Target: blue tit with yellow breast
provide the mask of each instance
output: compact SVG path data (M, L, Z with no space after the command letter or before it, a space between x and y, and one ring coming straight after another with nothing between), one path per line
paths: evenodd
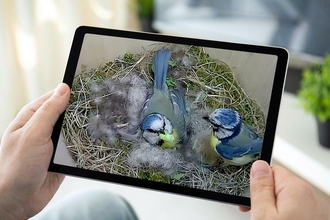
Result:
M243 122L240 114L236 111L232 109L226 108L219 108L214 111L208 116L203 118L207 120L212 124L213 128L210 139L210 145L219 156L224 160L225 164L230 165L235 165L237 166L244 165L252 161L257 159L261 151L263 143L263 139L257 135L255 131Z
M181 87L177 85L177 88L169 88L166 84L168 65L171 55L171 50L158 50L155 55L154 62L154 86L152 95L148 97L143 106L142 113L142 121L141 125L142 135L149 143L160 146L165 149L171 149L183 144L187 141L187 135L189 128L189 120L183 91Z

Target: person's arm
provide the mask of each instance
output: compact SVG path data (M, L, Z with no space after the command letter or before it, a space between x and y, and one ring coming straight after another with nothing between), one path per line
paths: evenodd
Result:
M279 166L274 166L270 167L265 161L257 161L252 165L250 181L251 201L251 220L262 220L273 219L278 220L291 219L308 220L312 219L325 220L330 220L330 211L329 207L325 201L317 196L311 186L305 181L299 178L284 168ZM250 210L249 208L240 207L240 210L245 212Z
M27 219L41 211L51 199L64 179L63 175L47 172L53 151L53 144L51 138L53 128L59 116L65 109L69 101L70 94L70 90L67 85L62 83L57 88L25 106L16 117L6 130L1 142L0 151L0 213L1 219Z

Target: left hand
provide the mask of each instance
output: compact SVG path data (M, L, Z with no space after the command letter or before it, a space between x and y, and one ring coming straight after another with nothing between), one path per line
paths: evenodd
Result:
M70 93L70 89L66 84L62 83L53 91L46 94L25 106L19 113L7 129L3 137L0 149L0 216L6 219L27 219L41 211L51 199L64 179L64 175L57 174L48 172L48 168L53 152L53 144L51 138L54 125L60 115L65 109L69 101Z

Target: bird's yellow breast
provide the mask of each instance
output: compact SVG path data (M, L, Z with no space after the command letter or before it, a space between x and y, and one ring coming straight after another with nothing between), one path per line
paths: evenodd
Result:
M213 131L212 130L210 137L210 144L213 149L215 149L217 145L221 143L221 141L215 136Z

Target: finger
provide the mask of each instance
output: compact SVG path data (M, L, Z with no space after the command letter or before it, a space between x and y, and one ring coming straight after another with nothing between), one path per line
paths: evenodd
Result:
M14 131L17 130L22 127L29 121L32 116L40 107L53 93L55 91L53 90L47 93L35 100L29 103L22 108L16 116L15 118L10 125L9 124L8 130Z
M247 212L251 210L250 208L242 206L240 206L238 207L241 212Z
M251 207L252 213L256 219L262 219L265 215L275 211L276 209L275 188L272 169L270 167L265 161L257 161L253 163L251 170L250 184L251 196Z
M51 135L54 126L60 115L66 108L68 104L70 96L70 89L67 84L61 83L57 87L53 93L40 107L31 118L26 125L28 127L33 131L38 133L42 137L46 137Z

